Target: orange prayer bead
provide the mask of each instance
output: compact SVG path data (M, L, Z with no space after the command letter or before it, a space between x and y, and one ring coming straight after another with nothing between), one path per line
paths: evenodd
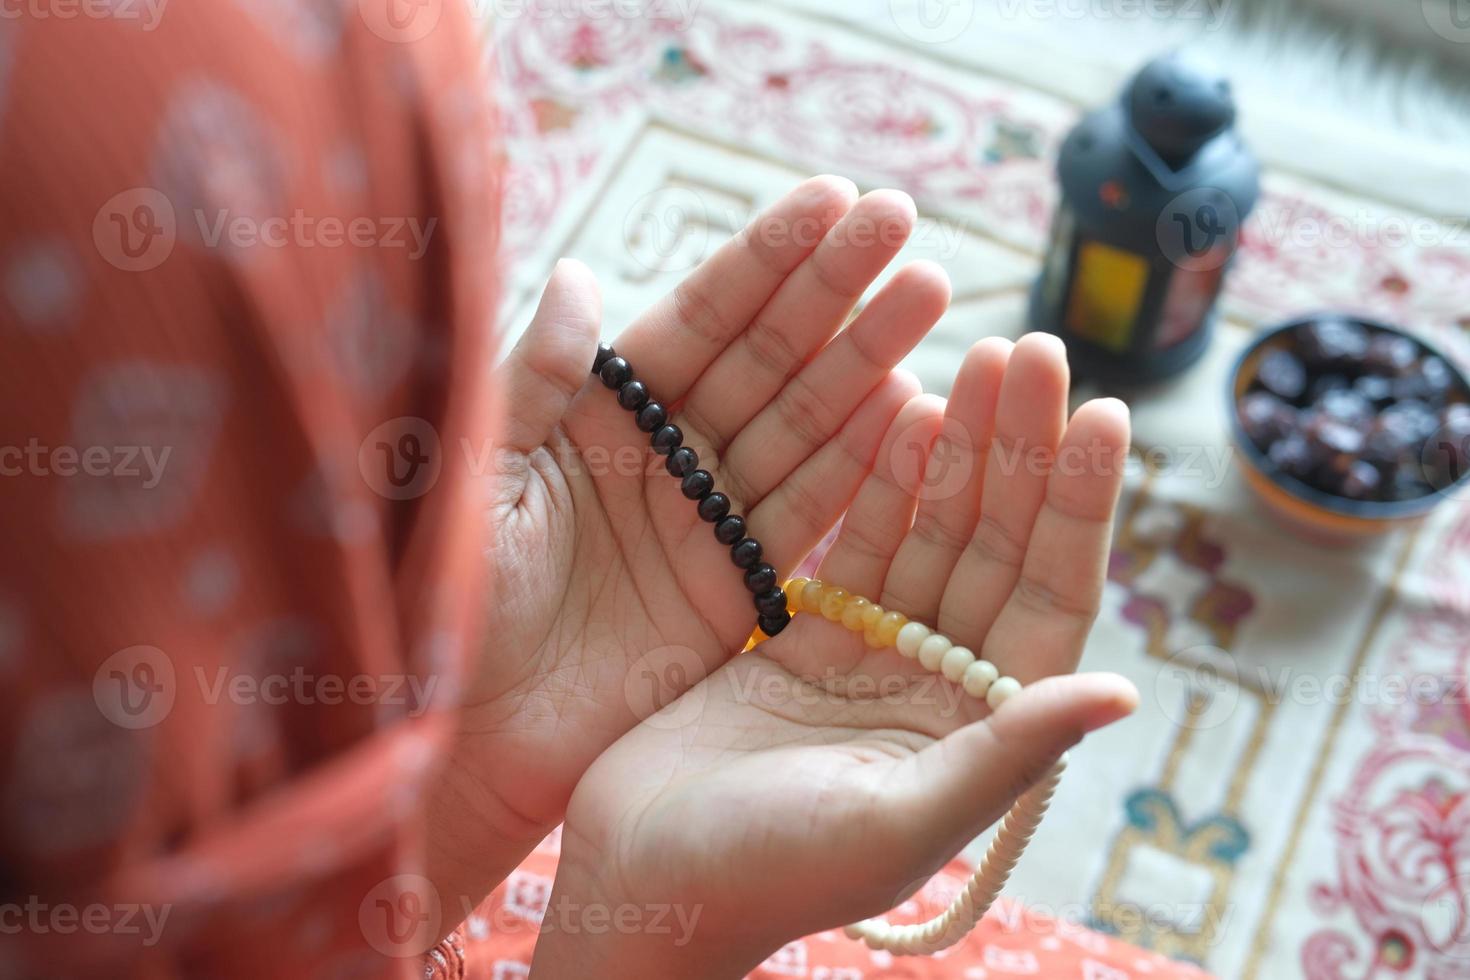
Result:
M818 580L813 579L808 581L801 593L801 610L810 613L820 613L821 607L821 597L825 586Z
M844 627L855 632L860 631L864 628L862 618L866 611L872 604L869 600L860 596L850 596L842 613L841 622Z
M903 614L896 612L886 612L878 622L875 628L875 633L882 646L893 646L896 642L898 632L909 621Z
M793 615L802 611L801 600L802 593L809 580L805 578L797 577L787 583L784 590L787 598L787 611Z
M820 612L825 619L836 622L841 620L848 598L848 594L846 590L836 586L829 585L824 588L820 605Z

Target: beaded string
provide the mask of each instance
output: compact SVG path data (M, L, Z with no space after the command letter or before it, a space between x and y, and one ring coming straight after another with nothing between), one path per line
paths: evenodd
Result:
M616 391L619 405L635 415L636 427L649 435L653 451L667 457L666 470L681 481L681 491L686 498L696 503L700 519L714 526L714 536L719 542L730 546L731 562L744 572L744 585L752 593L759 630L766 636L777 636L791 620L786 593L780 588L777 570L763 559L763 546L748 534L745 518L730 514L731 502L725 494L715 491L712 473L700 468L697 452L683 445L683 431L669 421L669 412L663 404L653 400L646 385L635 377L630 363L605 342L598 347L592 370L608 389Z
M836 586L812 579L794 578L785 587L790 612L819 615L854 632L862 632L869 648L890 648L961 687L969 696L984 700L993 711L1023 689L1018 680L1000 674L997 667L933 629ZM1021 796L1003 819L982 862L965 887L942 914L922 924L896 926L881 918L871 918L845 928L848 937L862 941L871 948L898 954L933 954L958 942L978 924L998 896L1042 820L1068 761L1065 754L1038 783Z
M697 453L683 445L683 432L671 422L667 407L653 399L646 385L636 378L630 363L604 342L599 345L591 372L616 394L620 406L634 414L637 428L650 435L651 448L666 458L666 471L680 480L683 496L696 503L700 519L713 525L716 540L730 547L731 562L742 571L757 613L757 627L745 649L780 633L797 613L815 614L863 635L869 648L892 648L927 669L938 673L994 710L1023 689L1019 681L1000 674L998 668L934 630L863 597L814 579L794 578L781 588L775 567L764 561L762 544L748 534L744 517L730 514L730 498L714 489L713 474L700 468ZM959 942L981 920L999 894L1044 816L1068 760L1064 754L1040 781L1023 794L1004 817L985 856L964 889L941 915L921 924L896 926L879 917L846 926L845 933L873 948L903 955L932 954Z

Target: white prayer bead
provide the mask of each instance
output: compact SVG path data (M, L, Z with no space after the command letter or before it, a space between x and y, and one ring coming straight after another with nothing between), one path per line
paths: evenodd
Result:
M923 641L919 648L917 656L919 661L924 668L931 671L939 670L943 656L952 648L953 644L949 639L938 633L934 633Z
M898 652L906 658L913 659L917 657L921 645L933 632L926 626L920 623L911 621L900 629L897 636L896 645Z
M940 665L940 670L944 677L953 683L960 683L965 672L976 660L975 654L967 648L960 646L954 646L943 655Z
M984 660L977 660L966 668L961 682L966 693L977 699L985 699L990 687L999 677L998 668L988 661Z
M986 695L987 704L994 710L999 708L1008 699L1021 691L1022 687L1019 681L1007 676L999 678L992 683Z

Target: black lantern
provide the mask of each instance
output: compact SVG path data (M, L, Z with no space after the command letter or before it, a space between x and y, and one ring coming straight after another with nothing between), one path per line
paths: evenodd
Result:
M1182 371L1202 355L1211 337L1214 305L1238 242L1241 223L1255 204L1259 191L1259 165L1234 130L1235 108L1228 80L1217 69L1198 58L1178 51L1152 61L1134 76L1115 103L1086 115L1063 142L1058 167L1062 196L1053 221L1049 252L1031 300L1030 328L1055 333L1066 339L1074 368L1082 375L1113 382L1148 382Z

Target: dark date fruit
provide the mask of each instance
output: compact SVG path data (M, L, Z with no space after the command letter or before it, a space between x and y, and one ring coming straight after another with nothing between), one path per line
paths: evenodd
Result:
M1415 399L1410 399L1397 402L1380 412L1379 418L1402 433L1409 442L1416 446L1422 445L1440 425L1438 414L1426 403Z
M1253 386L1236 405L1244 436L1265 453L1274 469L1322 492L1352 500L1413 500L1444 489L1470 473L1470 394L1452 367L1408 336L1334 315L1311 321L1283 334L1257 361Z
M1372 499L1377 495L1382 479L1378 469L1370 464L1362 461L1356 461L1351 463L1342 479L1337 491L1341 496L1355 500L1365 500Z
M1322 414L1338 421L1353 425L1364 422L1373 417L1374 409L1373 403L1353 388L1341 388L1329 391L1316 402L1314 409Z
M1391 469L1412 458L1415 447L1413 440L1405 435L1401 428L1385 423L1380 416L1371 426L1366 437L1362 456L1363 460L1384 470Z
M1426 358L1407 374L1393 381L1394 396L1398 399L1422 400L1436 407L1443 406L1454 385L1453 373L1444 360L1438 357L1432 356Z
M1308 442L1322 462L1331 462L1336 456L1356 456L1363 448L1365 437L1361 429L1325 414L1313 414L1305 429Z
M1381 408L1390 402L1394 395L1394 384L1391 379L1378 375L1369 374L1358 378L1353 385L1353 389L1377 407Z
M1424 390L1422 397L1434 404L1441 404L1454 388L1454 374L1446 362L1441 357L1431 356L1424 359L1419 367L1418 376L1422 383Z
M1416 367L1419 360L1419 346L1407 337L1388 333L1379 333L1370 339L1362 359L1363 365L1371 372L1392 377L1400 377L1407 374Z
M1268 458L1277 469L1287 475L1303 481L1309 480L1315 468L1312 450L1302 434L1293 434L1272 444L1267 451Z
M1299 349L1306 362L1314 368L1323 369L1356 365L1365 356L1369 343L1368 331L1362 325L1344 319L1324 318L1312 322L1299 332Z
M1418 499L1435 492L1436 488L1424 480L1422 472L1418 466L1400 468L1394 471L1387 493L1387 499L1402 501Z
M1327 374L1310 381L1308 392L1308 397L1314 403L1332 392L1352 387L1352 380L1345 375L1339 374Z
M1296 401L1305 392L1308 380L1305 366L1299 358L1284 350L1275 350L1266 354L1261 360L1257 374L1257 380L1265 389L1287 401Z
M1239 407L1239 414L1242 426L1247 435L1258 448L1265 450L1273 443L1283 438L1297 426L1298 411L1277 396L1265 391L1257 391L1244 396Z

